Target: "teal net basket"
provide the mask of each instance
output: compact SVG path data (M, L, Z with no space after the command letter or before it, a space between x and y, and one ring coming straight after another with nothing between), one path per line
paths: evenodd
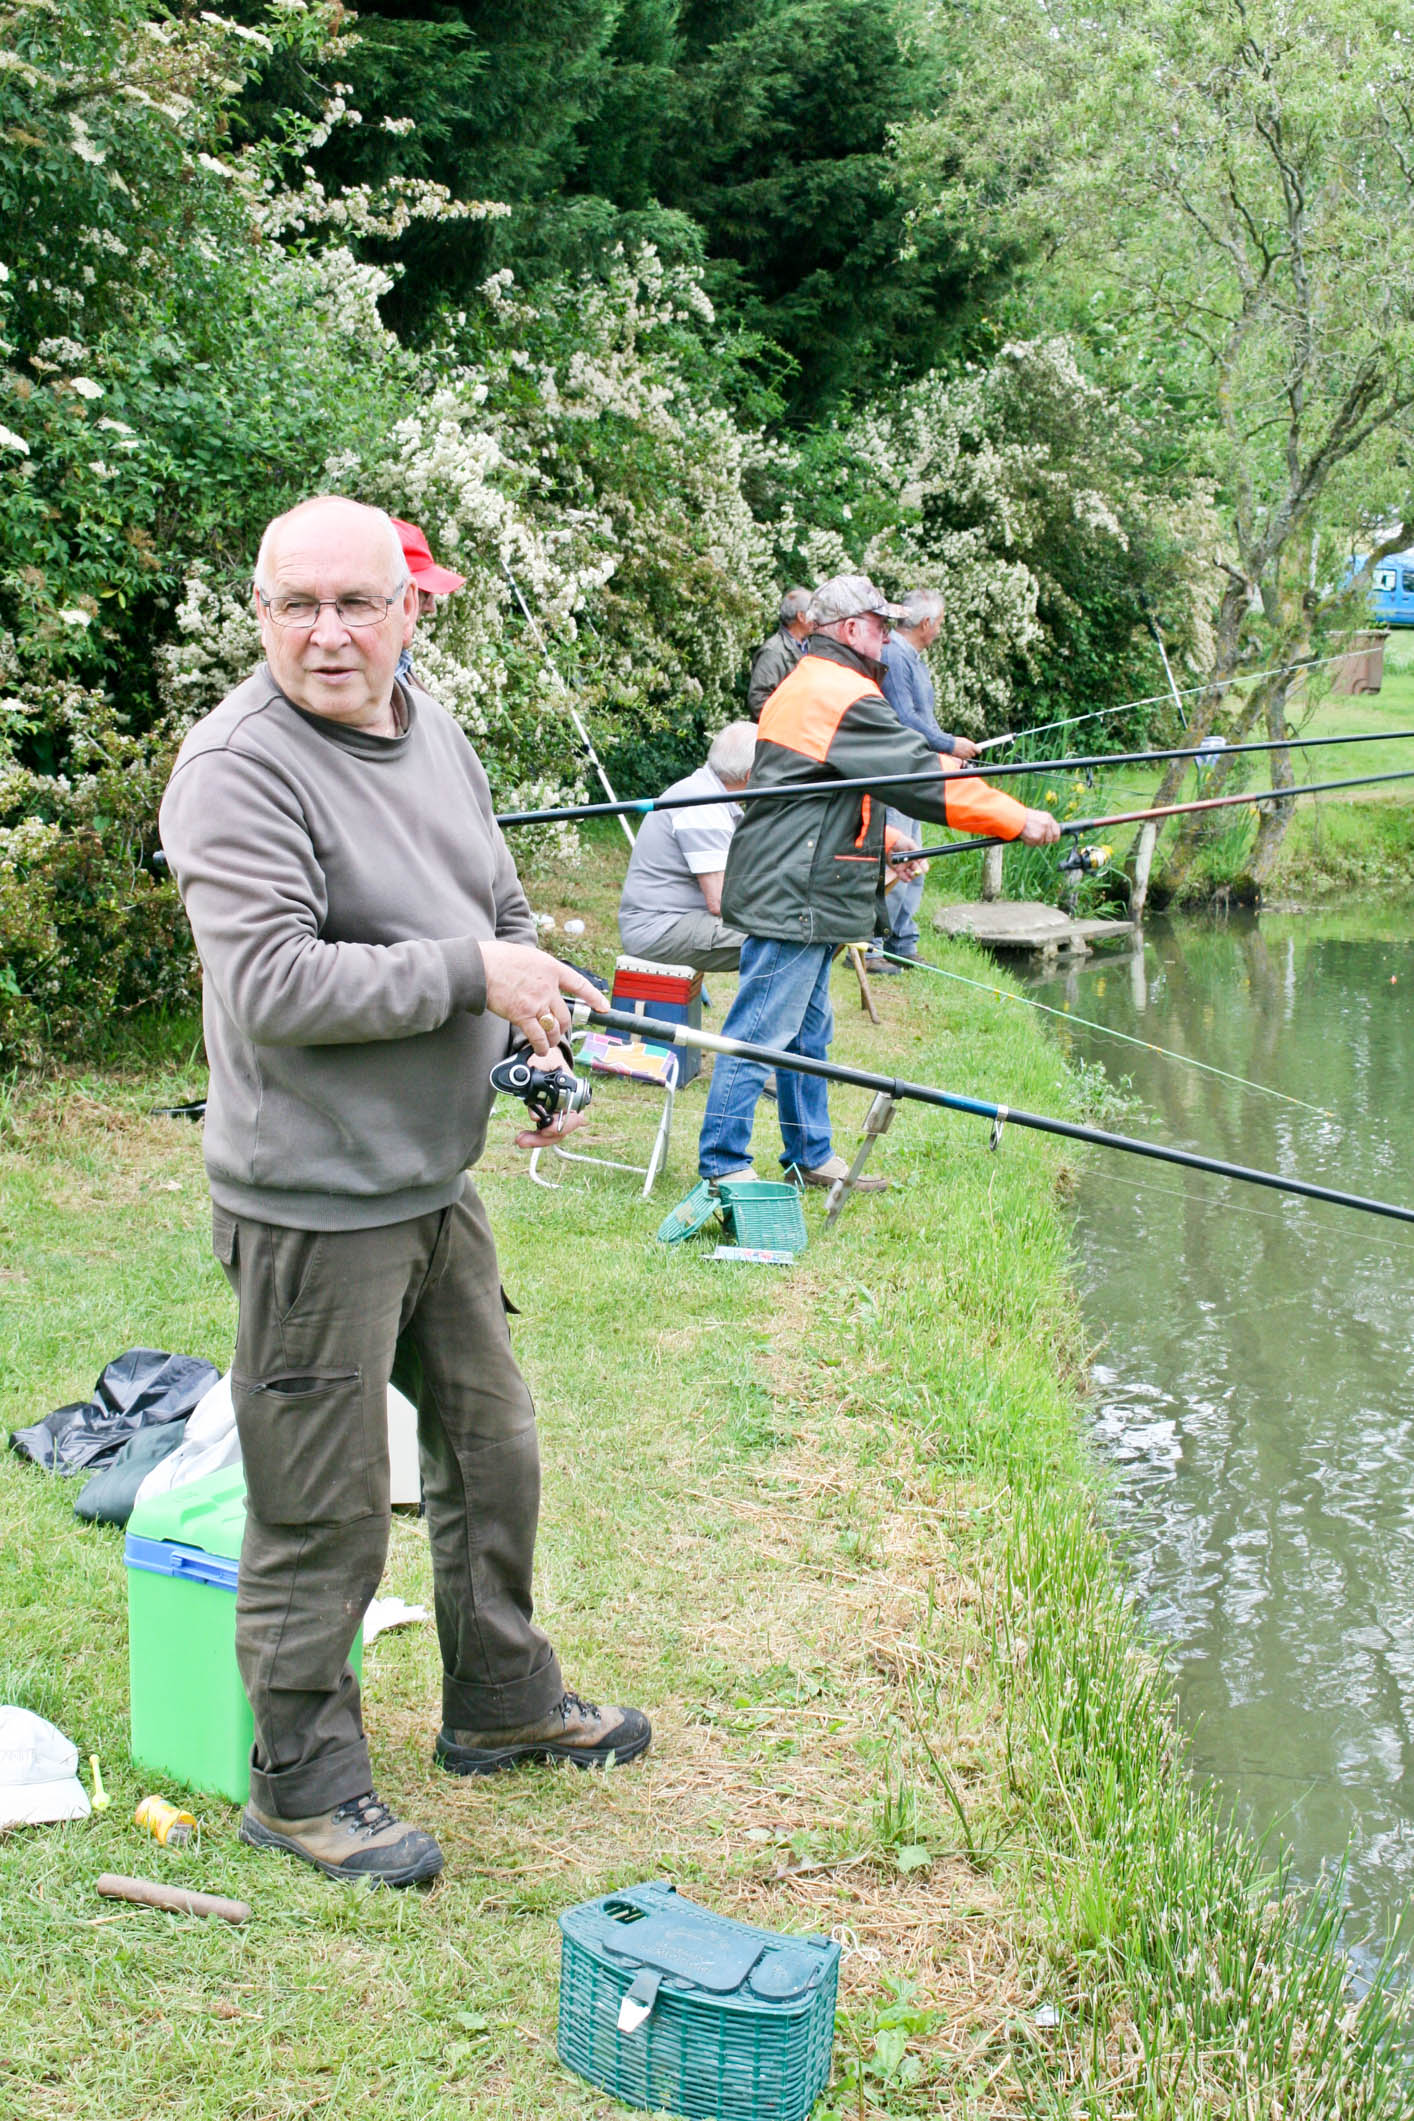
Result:
M718 1181L718 1190L729 1228L740 1247L799 1252L806 1248L807 1237L800 1190L791 1184L756 1180L746 1182Z
M780 1935L721 1916L679 1897L671 1885L655 1881L573 1907L560 1916L562 1943L558 2052L566 2066L628 2106L714 2121L804 2121L830 2077L840 1947L827 1937Z

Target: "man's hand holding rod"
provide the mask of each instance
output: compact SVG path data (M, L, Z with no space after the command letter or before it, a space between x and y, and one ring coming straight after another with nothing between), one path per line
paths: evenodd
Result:
M602 994L587 978L535 947L502 941L485 941L480 944L487 985L486 1009L508 1021L540 1057L549 1054L570 1030L570 1013L561 996L569 994L592 1005L602 1003Z

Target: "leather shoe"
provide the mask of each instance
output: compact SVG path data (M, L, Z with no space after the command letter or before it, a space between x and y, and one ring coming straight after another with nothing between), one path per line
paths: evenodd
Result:
M545 1716L532 1724L500 1731L479 1732L443 1727L435 1743L435 1758L450 1772L463 1775L494 1773L529 1760L570 1760L580 1767L621 1765L647 1751L652 1735L649 1719L633 1707L597 1705L568 1690Z
M804 1185L817 1188L829 1188L847 1176L850 1167L843 1157L836 1152L820 1168L803 1170L801 1174ZM856 1180L852 1191L880 1193L889 1187L889 1180L881 1176L863 1175Z

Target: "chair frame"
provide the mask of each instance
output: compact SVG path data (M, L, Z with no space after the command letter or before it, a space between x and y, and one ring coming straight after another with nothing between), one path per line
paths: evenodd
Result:
M531 1156L528 1172L532 1182L548 1190L558 1190L563 1179L541 1176L540 1159L548 1153L562 1163L577 1163L644 1175L640 1198L650 1198L657 1177L665 1166L670 1139L674 1105L678 1090L678 1061L676 1053L669 1051L670 1073L667 1081L590 1060L589 1065L592 1074L625 1082L637 1082L663 1091L663 1103L647 1165L641 1165L583 1151L570 1151L554 1143L535 1148ZM592 1034L580 1033L580 1039Z

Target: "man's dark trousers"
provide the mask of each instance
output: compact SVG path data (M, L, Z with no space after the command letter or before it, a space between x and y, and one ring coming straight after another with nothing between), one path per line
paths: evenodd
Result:
M392 1380L416 1402L443 1676L443 1721L449 1727L489 1732L534 1723L560 1699L564 1688L553 1649L532 1621L531 1576L539 1497L539 1464L533 1405L511 1351L493 1241L481 1202L468 1179L462 1199L443 1210L381 1227L319 1232L279 1227L213 1210L214 1246L240 1301L232 1393L245 1466L247 1513L236 1606L236 1653L255 1723L250 1800L265 1813L290 1820L325 1812L373 1787L356 1679L346 1659L383 1571L390 1521L386 1394Z

